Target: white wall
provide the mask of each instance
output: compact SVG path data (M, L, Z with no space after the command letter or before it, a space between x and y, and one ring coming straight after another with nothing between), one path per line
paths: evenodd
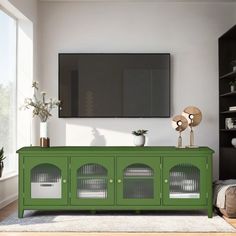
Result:
M10 203L16 200L18 195L17 193L18 191L18 177L14 175L10 176L7 177L9 178L6 178L0 179L0 187L1 191L0 192L0 209L4 207Z
M180 114L187 105L195 105L203 111L203 121L196 129L195 135L196 144L210 147L215 150L214 163L214 178L218 177L218 47L217 43L218 37L235 24L235 4L231 3L172 3L138 2L108 2L39 2L39 42L40 52L39 61L40 65L39 69L44 89L53 97L57 97L58 81L58 52L65 52L166 52L172 54L171 73L171 90L172 115ZM170 118L134 119L105 118L101 119L58 119L56 110L54 116L51 120L49 134L51 141L51 145L125 145L133 145L131 131L139 128L148 129L148 145L164 145L175 146L177 139L177 134L171 127ZM184 144L188 144L188 130L184 135ZM92 133L94 127L101 133L95 137Z
M37 7L38 1L36 0L9 0L10 3L19 10L22 14L29 19L34 23L36 24L37 22L37 11L38 11Z

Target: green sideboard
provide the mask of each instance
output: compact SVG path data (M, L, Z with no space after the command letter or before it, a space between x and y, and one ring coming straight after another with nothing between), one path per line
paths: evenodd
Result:
M22 218L25 210L138 210L207 210L208 217L212 217L212 160L213 150L206 147L180 149L173 147L153 147L52 147L48 148L32 147L25 147L18 150L19 156L19 196L18 217Z

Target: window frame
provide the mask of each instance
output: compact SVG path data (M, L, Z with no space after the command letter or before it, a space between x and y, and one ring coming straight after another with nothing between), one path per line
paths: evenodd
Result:
M18 95L17 97L18 91L18 33L19 23L17 18L1 5L0 6L0 10L15 21L15 37L16 35L15 42L15 66L15 77L14 82L15 80L14 86L15 90L14 105L15 106L13 110L14 112L14 122L13 137L14 135L13 144L13 150L16 150L17 146L17 140L18 142L17 135L18 137L17 130L18 124L17 120L18 114ZM14 163L9 165L10 168L5 169L4 174L6 176L10 175L13 173L17 173L18 169L18 162L16 157L16 153L12 152L13 156L11 160L12 162L14 159Z

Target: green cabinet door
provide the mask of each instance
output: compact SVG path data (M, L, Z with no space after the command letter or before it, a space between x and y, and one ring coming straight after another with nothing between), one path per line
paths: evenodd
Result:
M30 156L24 156L24 190L25 194L24 199L24 205L44 205L48 206L57 205L67 205L68 186L68 168L67 157L45 156L34 156L33 158Z
M163 157L163 201L164 205L173 205L171 206L180 205L184 206L199 205L206 205L207 199L206 187L207 183L206 174L206 158L203 156L186 156L184 157L178 156L174 157Z
M113 205L114 203L114 157L108 156L103 157L89 156L84 157L78 156L80 157L71 157L71 204L74 205L92 205L90 206Z
M160 158L153 156L154 157L146 156L121 156L117 158L117 176L116 180L117 192L117 205L134 205L138 206L151 205L160 205L160 190L161 186L160 179Z

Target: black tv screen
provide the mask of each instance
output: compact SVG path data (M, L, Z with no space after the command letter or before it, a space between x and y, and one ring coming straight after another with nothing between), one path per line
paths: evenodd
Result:
M59 110L59 117L63 118L78 117L170 117L170 54L101 54L91 53L87 54L75 53L61 53L59 56L59 99L61 102L61 106Z

